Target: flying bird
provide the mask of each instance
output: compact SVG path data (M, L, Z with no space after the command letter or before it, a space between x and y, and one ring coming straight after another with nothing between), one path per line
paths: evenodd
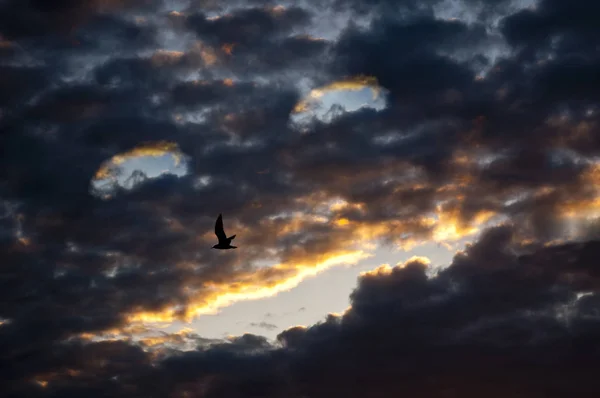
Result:
M228 239L224 231L223 223L222 218L222 214L219 214L215 224L215 233L218 239L218 243L211 248L220 249L234 249L238 247L232 246L231 241L237 236L235 235L230 236Z

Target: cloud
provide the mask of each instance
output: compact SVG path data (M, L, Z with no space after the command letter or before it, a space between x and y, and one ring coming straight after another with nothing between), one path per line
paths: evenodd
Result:
M228 12L210 16L200 12L190 12L177 17L182 20L181 25L194 32L196 36L214 49L215 63L223 71L228 71L238 74L253 74L261 76L284 73L287 77L291 73L304 74L309 73L314 65L319 61L318 57L324 53L329 44L326 40L318 39L307 33L313 18L313 12L309 9L296 6L269 5L257 6L249 7L236 7Z
M451 265L432 277L426 275L427 260L415 257L394 267L387 266L362 274L351 297L351 307L342 315L330 315L321 323L308 327L295 327L282 332L275 346L259 336L248 334L227 340L202 343L193 349L175 354L164 351L145 352L133 344L118 340L93 343L69 343L53 354L51 361L60 367L51 372L40 369L32 383L15 384L22 391L31 391L45 383L44 391L66 394L73 391L111 391L118 396L135 393L159 396L162 391L193 392L201 383L209 397L225 393L236 395L251 391L266 397L287 394L324 394L338 390L350 396L361 396L366 392L440 394L444 391L465 394L526 393L530 396L543 396L548 381L541 373L557 375L552 382L557 391L587 391L597 388L596 378L584 370L596 361L588 352L596 328L594 315L598 277L594 267L600 246L596 241L550 246L525 255L517 255L514 251L518 246L510 227L500 226L486 231L478 241L456 255ZM139 341L142 347L155 346L190 333L185 330ZM120 382L108 382L118 370ZM128 359L115 368L118 358ZM573 342L582 349L572 350ZM359 385L347 380L359 380Z
M131 313L128 318L128 322L165 322L169 323L179 319L190 321L199 315L216 313L220 309L238 301L258 299L274 296L278 293L291 289L308 277L313 276L333 266L343 264L353 264L369 256L362 251L342 252L331 252L324 256L312 258L304 252L289 254L290 260L303 261L303 263L282 263L266 269L260 269L244 273L233 273L227 276L226 282L216 282L203 281L205 289L187 298L185 308L179 309L173 306L166 307L160 311L144 311ZM189 284L194 283L190 279Z
M123 164L132 159L143 157L159 157L167 155L172 155L175 166L179 166L183 160L183 155L178 148L177 144L163 141L157 142L143 143L127 152L113 156L112 158L104 162L96 172L92 181L95 190L103 190L99 184L116 181L117 176L122 174L121 169Z
M0 7L0 279L1 396L175 396L202 391L208 396L289 396L488 395L565 396L599 389L590 375L597 310L597 223L600 197L596 25L591 22L597 7L592 1L542 1L534 7L515 9L506 2L466 1L475 11L458 7L456 19L443 14L445 2L332 2L280 6L268 1L213 3L201 0L175 12L161 1L56 2L6 1ZM190 331L176 332L171 322L192 320L237 302L275 296L328 269L364 261L381 245L405 249L427 242L451 243L478 238L445 269L429 268L423 258L361 275L346 313L328 316L321 324L284 330L276 344L251 334L210 342ZM187 175L162 174L103 201L89 191L96 175L106 175L106 161L119 164L142 155L159 155L175 151L187 163ZM338 89L385 89L387 107L346 110L325 121L315 118L300 128L291 121L306 91L315 98ZM212 251L214 219L221 212L244 253L234 257Z
M377 79L367 76L356 76L333 82L319 88L312 89L306 99L303 100L296 104L293 111L295 113L299 113L307 111L312 104L310 103L318 100L323 97L326 93L334 91L354 91L361 90L365 88L370 88L374 99L378 97L380 93L380 88L377 83Z
M271 323L264 322L263 320L263 322L255 323L250 323L250 326L263 329L270 331L279 329L280 328L276 325Z
M297 7L287 8L281 6L277 7L253 8L242 8L222 16L208 17L201 14L191 15L188 20L190 27L200 36L219 42L219 44L234 43L238 46L257 44L273 36L288 33L295 27L304 25L310 22L310 13L305 9Z
M17 67L6 65L2 65L1 72L0 84L2 88L2 94L0 97L0 105L4 109L12 106L20 101L28 99L32 95L45 87L49 83L44 68L38 67Z

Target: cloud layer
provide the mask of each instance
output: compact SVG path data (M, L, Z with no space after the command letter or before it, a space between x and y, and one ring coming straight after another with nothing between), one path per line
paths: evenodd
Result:
M480 395L498 396L561 397L573 394L591 397L600 386L593 370L598 365L596 335L598 331L596 290L600 280L595 264L600 252L599 241L557 245L522 256L515 255L514 230L504 226L485 231L480 240L455 256L451 265L433 277L427 277L427 259L416 258L392 267L385 265L362 275L351 297L351 306L343 315L330 315L322 322L312 326L291 328L280 334L276 343L269 343L264 337L248 334L225 341L203 339L189 330L134 341L113 339L92 343L79 339L55 346L53 350L14 356L12 367L3 369L4 380L12 380L11 390L28 396L76 396L202 396L323 397L341 393L351 397L413 394L417 396ZM185 353L173 348L189 346Z
M190 1L180 7L165 1L8 1L0 4L0 284L0 390L8 396L311 396L386 396L403 393L419 396L582 396L600 389L590 369L596 366L597 274L600 165L598 53L597 3L587 0L543 0L525 9L507 1L484 2L464 0L450 12L443 1L328 1L318 4L279 4L262 0L222 2ZM228 341L209 341L189 331L150 337L146 321L188 320L238 301L275 295L328 268L370 257L375 244L408 248L427 241L445 243L472 236L498 222L436 277L428 277L422 259L361 275L348 311L311 327L283 331L276 345L257 335L238 336ZM117 188L107 198L91 191L93 178L110 175L107 163L175 149L187 163L187 176L163 174L131 189ZM385 97L387 108L337 112L327 121L314 116L300 126L291 117L326 91L369 87ZM223 212L227 230L235 231L243 255L234 258L211 250L214 218Z

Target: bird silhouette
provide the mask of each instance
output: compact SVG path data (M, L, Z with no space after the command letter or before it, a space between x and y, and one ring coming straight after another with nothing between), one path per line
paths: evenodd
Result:
M219 214L215 224L215 233L218 239L218 243L211 248L218 249L234 249L238 247L232 246L231 241L237 236L235 235L230 236L228 239L224 231L222 218L222 214Z

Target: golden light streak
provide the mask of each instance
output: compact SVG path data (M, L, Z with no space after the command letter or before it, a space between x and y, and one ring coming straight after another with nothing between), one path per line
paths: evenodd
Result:
M594 196L586 198L579 198L569 199L559 204L557 210L561 217L580 220L584 219L600 217L600 163L596 163L589 168L582 176L582 183ZM535 192L542 196L550 193L554 190L550 187L546 187Z
M418 262L425 265L429 266L431 264L431 260L428 257L424 256L412 256L407 260L403 263L402 263L400 267L403 268L410 263L414 262Z
M279 293L292 289L305 279L318 274L334 266L345 264L354 264L373 255L360 250L353 251L339 251L323 255L314 263L310 261L300 264L279 264L273 267L258 270L247 275L236 283L213 284L212 286L215 291L212 295L203 297L196 301L192 301L180 317L174 308L170 308L160 312L140 312L131 314L128 318L128 322L169 323L179 319L189 322L198 316L217 313L219 309L240 301L255 300L274 296Z
M387 275L391 274L393 267L391 267L388 263L384 263L375 268L371 270L365 271L359 273L359 277L364 277L382 275Z
M143 346L148 347L153 347L170 343L183 343L184 338L194 333L193 329L186 327L173 333L150 337L144 338L139 341Z
M349 220L345 218L341 218L335 221L335 223L336 225L341 226L346 226L350 224Z
M133 158L148 156L149 157L160 157L168 154L172 155L176 166L180 164L182 158L182 154L177 144L172 142L163 141L144 143L127 152L113 156L111 159L103 163L94 176L95 181L109 178L114 176L114 168Z
M106 341L129 340L135 335L139 335L147 333L151 330L143 325L128 325L121 328L114 328L103 331L99 333L94 333L84 332L72 337L83 340L92 341L99 340Z
M380 90L377 79L375 77L359 75L348 79L333 82L317 89L313 89L310 93L310 97L316 99L320 98L328 92L330 91L339 90L356 91L361 90L367 87L373 89L373 99L377 98L380 92Z
M353 203L339 197L332 197L326 192L314 192L309 195L295 199L297 204L310 208L321 209L316 213L294 212L284 219L266 219L260 224L260 228L270 232L265 239L275 241L280 238L305 231L319 223L331 223L337 247L352 248L352 250L338 250L334 247L324 249L326 253L307 256L301 249L286 256L287 260L273 266L258 268L248 271L238 271L225 281L205 283L201 293L195 293L191 288L184 308L167 307L157 311L147 311L141 308L131 312L126 321L133 325L141 323L168 324L177 320L189 322L199 316L216 313L221 309L239 301L255 300L274 296L295 287L306 278L316 275L331 267L344 264L353 264L372 256L369 251L375 248L375 241L393 236L404 236L394 244L406 250L430 238L436 241L456 240L475 233L496 214L490 211L479 211L467 223L461 215L459 203L465 199L463 195L455 197L457 204L449 208L439 205L432 216L417 216L408 220L402 218L379 221L355 221L338 213L350 209L363 209L363 203ZM150 337L144 342L149 346L158 345L169 339L165 337ZM231 228L243 236L245 231L251 232L246 225L237 225L233 220ZM200 241L215 238L210 230L196 237ZM412 258L407 260L430 264L427 258ZM457 155L457 163L466 164L469 160ZM278 254L273 252L271 259Z
M387 222L353 222L348 226L347 224L348 229L352 230L352 242L356 243L374 241L392 233L396 230L401 231L405 231L405 224L401 221L394 220Z
M340 318L347 314L348 312L352 310L352 305L348 305L342 312L332 312L328 314L339 318Z
M347 244L359 244L364 247L367 243L376 241L387 236L393 235L397 236L408 234L412 237L402 239L395 242L401 249L409 250L428 239L441 243L458 240L476 233L497 214L489 210L483 210L477 213L467 223L461 216L459 203L465 200L465 195L455 195L459 188L456 184L446 187L446 194L451 194L458 202L456 206L450 209L445 209L441 206L437 207L435 213L430 215L420 215L408 220L402 218L398 219L381 221L354 221L337 214L341 211L351 209L363 212L365 204L361 203L352 203L340 198L328 198L317 192L297 200L302 205L318 207L318 203L326 204L325 209L329 211L332 224L346 231ZM294 219L284 228L284 232L292 232L300 230L305 227L300 220ZM418 183L412 187L416 189L426 188Z
M390 275L396 269L400 269L404 268L409 264L415 262L428 266L431 264L431 260L427 257L421 256L413 256L405 261L392 266L386 263L379 266L372 270L362 272L358 275L362 278L369 277L383 276Z
M334 225L350 232L352 243L371 242L392 235L410 234L414 236L396 242L403 250L408 250L429 239L439 243L458 240L476 233L497 214L490 210L483 210L477 213L470 220L465 221L461 213L459 203L465 200L465 195L455 195L459 187L455 184L444 187L445 194L451 194L458 203L450 209L438 205L434 214L417 216L410 220L390 220L375 222L367 221L363 222L350 220L346 217L335 214L348 209L363 211L364 203L350 203L342 199L333 200L328 203L328 208L332 213L332 221ZM466 158L458 157L459 162L467 162ZM425 188L417 184L412 187L416 189Z
M346 90L347 91L359 91L365 88L370 88L373 96L373 100L377 99L380 93L381 89L376 78L369 76L360 75L337 81L335 81L327 85L311 90L307 98L299 102L294 108L293 113L299 113L304 112L310 109L310 104L319 99L329 92Z
M472 222L466 224L461 218L460 210L456 208L449 211L443 211L438 207L437 215L439 220L436 222L432 237L436 242L453 241L461 239L465 237L473 235L479 232L482 226L493 217L496 215L494 212L485 210L477 213L474 217Z
M595 217L600 216L600 197L595 198L587 200L568 202L559 205L559 212L562 216L572 218L576 217L581 218Z

